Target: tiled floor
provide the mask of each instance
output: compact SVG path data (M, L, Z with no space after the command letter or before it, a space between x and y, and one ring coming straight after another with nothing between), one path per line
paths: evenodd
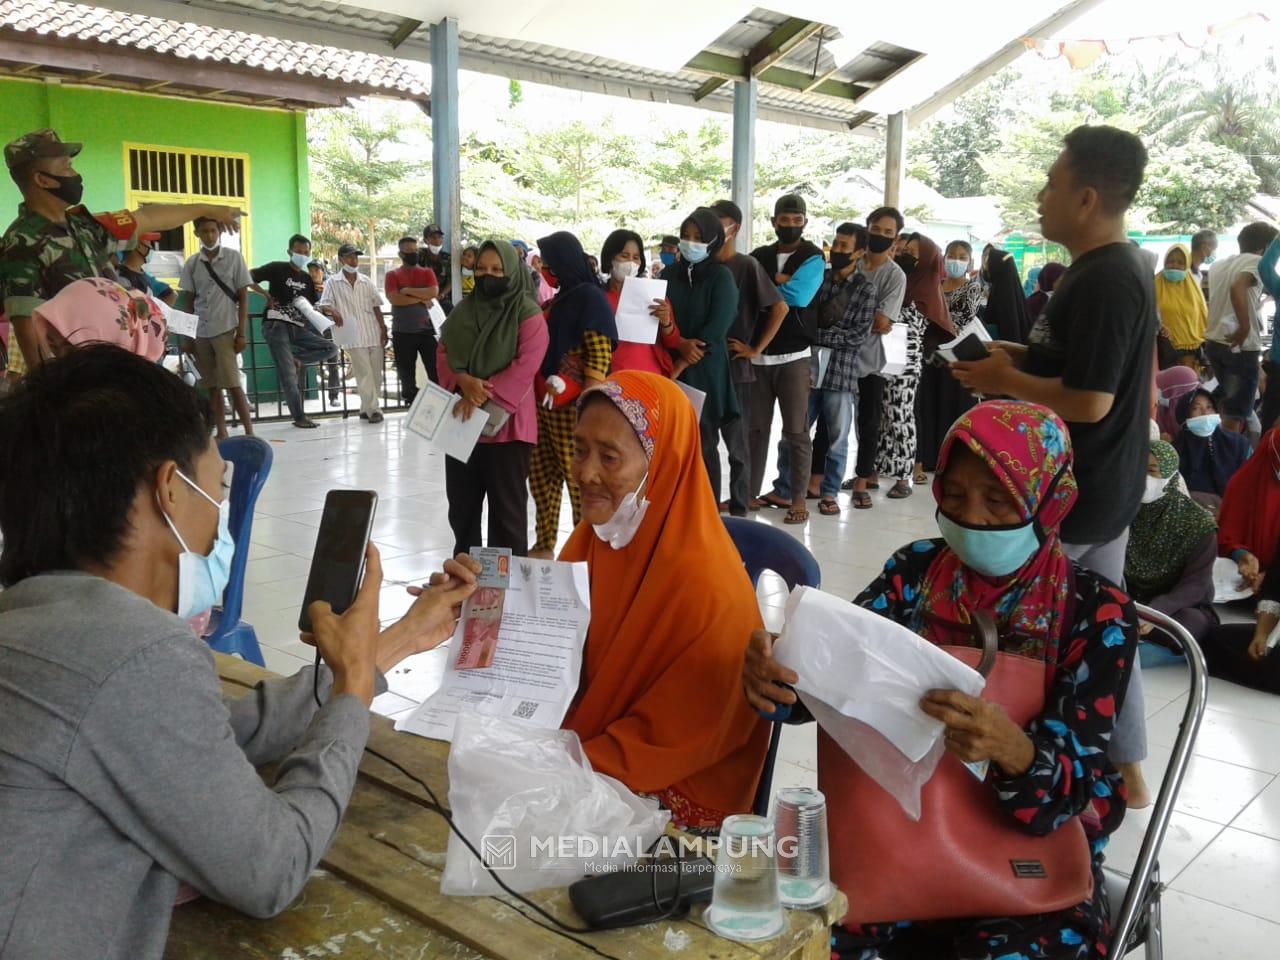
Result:
M441 458L403 430L399 415L376 427L354 419L322 421L319 430L301 431L287 424L263 426L259 433L273 442L274 466L258 505L247 577L245 618L256 627L269 668L290 674L310 660L311 651L297 640L296 620L325 493L333 487L373 488L380 496L374 536L383 553L382 618L395 619L409 604L402 585L436 571L451 548ZM1275 956L1280 932L1280 699L1214 680L1211 685L1209 710L1161 857L1166 893L1164 915L1167 960L1202 960ZM907 540L935 533L932 498L923 490L906 501L888 501L878 494L875 509L831 518L815 515L806 529L785 528L801 538L821 562L825 590L851 598L876 575L885 556ZM1163 667L1145 675L1152 755L1145 766L1152 785L1161 778L1185 702L1188 681L1181 667ZM389 714L406 708L429 693L440 676L443 650L420 656L391 679L392 692L378 705ZM816 783L815 734L812 726L786 729L773 782L777 785ZM1132 813L1111 843L1110 862L1120 870L1134 861L1148 816ZM768 577L761 585L762 606L769 626L779 626L786 588ZM781 525L782 513L767 510L758 519Z

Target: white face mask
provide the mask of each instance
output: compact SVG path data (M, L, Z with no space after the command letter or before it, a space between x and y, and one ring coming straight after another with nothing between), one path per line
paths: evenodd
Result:
M613 279L620 281L638 276L639 270L639 264L633 261L614 260L610 269Z
M355 266L346 264L342 264L342 269L345 273L350 274L356 274L358 271L358 266Z
M444 247L441 245L428 244L428 248L429 252L433 255L439 255Z
M591 525L597 536L615 550L623 549L632 541L641 524L649 506L649 500L639 500L640 491L647 486L647 472L636 490L626 495L610 519L604 523Z
M1150 504L1160 499L1167 491L1168 486L1172 478L1164 478L1147 475L1145 479L1146 487L1142 499L1142 504Z
M210 253L216 252L220 247L220 242L216 242L211 246L201 242L200 246L202 251Z

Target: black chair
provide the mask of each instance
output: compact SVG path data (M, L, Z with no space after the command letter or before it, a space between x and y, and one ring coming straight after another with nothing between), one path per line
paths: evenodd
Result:
M1143 946L1146 960L1163 960L1161 896L1165 887L1160 879L1158 856L1192 755L1194 744L1207 704L1208 674L1203 655L1193 637L1173 619L1155 610L1138 605L1140 621L1154 625L1170 637L1176 649L1185 657L1190 673L1190 689L1179 731L1132 874L1129 878L1104 867L1104 879L1110 903L1113 935L1109 951L1111 957L1121 960L1131 951Z

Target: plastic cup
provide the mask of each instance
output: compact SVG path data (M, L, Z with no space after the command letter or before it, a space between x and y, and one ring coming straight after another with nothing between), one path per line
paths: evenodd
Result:
M777 795L775 809L779 887L782 904L789 908L806 909L826 904L833 892L829 879L829 862L826 801L822 792L806 787L791 787L780 790Z
M707 926L717 935L731 940L747 942L763 940L777 936L785 929L786 921L779 894L773 823L769 818L750 815L734 815L723 820L718 848L712 902L704 917Z

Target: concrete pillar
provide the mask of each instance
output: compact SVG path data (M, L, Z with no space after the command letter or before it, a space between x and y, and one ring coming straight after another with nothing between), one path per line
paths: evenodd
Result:
M899 112L888 116L886 135L885 189L884 196L885 205L901 209L901 196L905 167L905 157L907 126L906 112Z
M752 248L751 238L753 214L755 145L754 136L757 112L757 79L753 76L745 80L734 82L732 153L732 200L742 209L743 221L736 243L738 252L749 254Z
M430 26L432 67L431 116L433 151L433 219L445 232L445 247L452 255L452 286L455 302L461 297L460 250L461 235L460 194L460 139L458 115L458 24L456 19L446 18Z

